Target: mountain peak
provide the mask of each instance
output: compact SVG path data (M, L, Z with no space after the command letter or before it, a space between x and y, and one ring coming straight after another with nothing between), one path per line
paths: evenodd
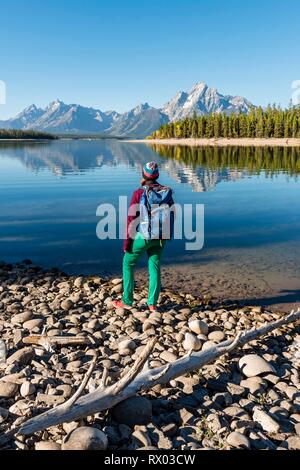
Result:
M146 101L145 103L141 103L133 109L140 111L142 111L150 108L150 106Z
M48 109L50 109L54 110L59 109L63 104L64 106L64 102L58 99L56 99L56 100L50 103L48 107Z
M201 93L206 90L207 90L208 87L207 84L203 81L196 83L193 87L190 93L196 93L194 92Z
M25 108L23 112L25 113L28 112L36 111L37 109L36 105L34 104L31 105Z
M244 97L235 97L228 95L224 96L218 92L217 88L209 88L207 84L203 81L202 81L195 84L189 93L181 92L177 93L174 98L169 101L162 109L162 112L166 114L171 121L176 121L191 116L195 113L199 115L224 112L228 114L235 112L242 112L247 113L252 105Z

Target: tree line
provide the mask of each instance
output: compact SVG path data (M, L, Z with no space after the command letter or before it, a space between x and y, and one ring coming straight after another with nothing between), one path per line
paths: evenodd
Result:
M228 115L224 113L215 113L208 115L190 117L180 121L168 123L163 125L149 137L153 139L179 138L300 138L300 107L290 107L284 110L273 105L263 109L262 107L254 108L247 114L235 113Z
M57 138L57 137L53 135L48 133L30 130L26 130L10 129L0 129L0 139L42 139L53 140Z
M203 167L214 171L230 168L234 170L246 170L251 174L255 174L259 175L262 171L267 176L271 177L279 174L283 172L290 176L300 176L300 149L297 147L243 147L234 146L224 147L211 146L207 147L177 146L171 145L151 144L151 148L162 157L167 159L176 160L185 165L194 168Z

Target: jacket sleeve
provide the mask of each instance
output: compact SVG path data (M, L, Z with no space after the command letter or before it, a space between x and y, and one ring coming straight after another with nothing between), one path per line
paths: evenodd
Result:
M132 244L132 239L130 238L129 231L130 224L138 217L139 217L139 213L138 212L134 215L131 214L129 209L129 213L127 218L127 222L126 237L124 241L123 246L124 251L130 251ZM135 191L132 197L130 205L130 208L135 205L139 204L141 199L142 191L143 190L139 190Z

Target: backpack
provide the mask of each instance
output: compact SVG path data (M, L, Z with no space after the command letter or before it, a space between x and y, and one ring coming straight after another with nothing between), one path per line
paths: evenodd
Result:
M174 210L170 210L173 203L173 192L171 188L160 186L155 187L143 186L144 191L140 203L140 221L138 230L145 240L151 240L155 239L162 240L168 240L172 238L174 231Z

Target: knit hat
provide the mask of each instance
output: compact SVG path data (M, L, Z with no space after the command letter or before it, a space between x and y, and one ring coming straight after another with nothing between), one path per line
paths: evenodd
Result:
M147 178L147 179L151 179L155 180L158 179L159 175L159 171L158 164L155 162L149 162L145 164L143 168L143 176Z

